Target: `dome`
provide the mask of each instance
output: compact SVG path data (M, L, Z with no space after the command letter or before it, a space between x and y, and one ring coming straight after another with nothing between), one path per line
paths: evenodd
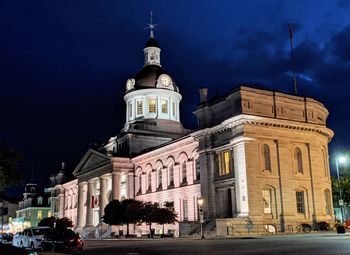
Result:
M158 79L161 74L166 74L170 76L161 66L155 65L146 65L136 74L134 78L135 80L135 85L134 90L144 89L151 88L157 88L157 83ZM178 92L178 88L175 82L171 76L172 80L172 85L174 86L174 90Z
M159 46L157 42L154 38L150 37L146 43L145 46L145 48L150 47L155 47L159 48Z

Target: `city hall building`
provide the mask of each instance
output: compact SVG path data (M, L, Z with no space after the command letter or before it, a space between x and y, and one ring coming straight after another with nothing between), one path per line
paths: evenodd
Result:
M107 144L99 149L89 149L73 172L77 179L65 184L58 185L54 190L51 205L56 207L52 210L60 217L66 216L72 219L77 230L85 235L93 235L97 228L104 236L106 227L101 222L105 206L113 199L133 198L138 200L162 203L166 201L173 201L179 222L165 226L165 232L174 231L176 236L193 233L199 220L197 200L201 197L204 201L204 226L206 230L219 235L229 235L234 227L246 224L250 226L263 226L264 232L285 231L290 226L296 226L301 223L314 224L321 221L332 221L333 215L331 183L328 158L328 145L334 134L326 125L328 111L322 103L310 98L250 87L244 85L236 87L228 95L208 100L207 96L208 90L204 88L199 89L199 104L193 112L198 120L198 129L195 131L184 128L180 121L181 88L161 65L161 50L152 33L144 49L144 66L136 75L127 80L124 99L126 104L125 125L117 136L110 138ZM137 234L146 234L149 228L145 226L132 226L131 232ZM162 227L154 224L155 232L162 233Z

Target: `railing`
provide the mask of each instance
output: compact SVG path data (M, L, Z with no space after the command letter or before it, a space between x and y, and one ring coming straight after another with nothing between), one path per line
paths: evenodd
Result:
M257 224L249 223L249 222L245 224L236 224L229 226L227 226L227 235L230 236L237 236L258 235L265 235L284 234L291 234L296 233L298 232L296 228L292 225L268 224Z

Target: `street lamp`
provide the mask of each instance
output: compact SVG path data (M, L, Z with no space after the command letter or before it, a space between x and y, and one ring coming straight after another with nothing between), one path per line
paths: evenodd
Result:
M204 199L200 197L197 201L198 205L199 213L200 220L201 232L201 239L204 239L203 225L204 221L203 208Z
M339 203L341 215L341 220L344 221L343 210L344 202L342 198L342 192L340 183L339 168L339 164L344 164L346 161L346 157L342 156L336 158L336 167L338 183L339 195Z

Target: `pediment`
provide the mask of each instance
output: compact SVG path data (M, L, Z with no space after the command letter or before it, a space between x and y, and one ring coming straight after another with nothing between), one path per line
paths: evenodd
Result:
M73 173L74 176L79 177L79 176L87 173L91 173L97 171L98 171L102 168L106 168L107 167L112 166L111 158L108 156L102 153L92 149L89 149L84 156L75 169Z

